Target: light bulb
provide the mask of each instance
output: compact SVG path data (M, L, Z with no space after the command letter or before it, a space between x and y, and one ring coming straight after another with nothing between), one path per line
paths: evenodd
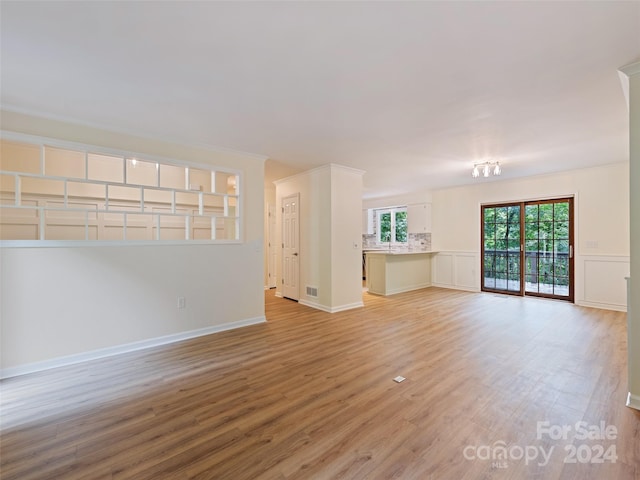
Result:
M494 175L499 176L501 173L501 168L499 164L499 162L496 162L493 173Z
M484 177L488 177L489 175L489 166L490 165L486 164L484 166L484 173L483 171Z
M473 178L477 178L479 175L479 171L477 165L474 165L473 171L472 172L472 176Z

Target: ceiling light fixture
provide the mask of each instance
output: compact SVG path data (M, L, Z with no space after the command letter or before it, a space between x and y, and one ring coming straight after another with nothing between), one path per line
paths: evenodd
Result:
M480 175L481 170L484 177L489 177L491 172L495 176L500 176L502 171L499 162L484 161L484 162L474 164L472 172L472 177L477 179Z

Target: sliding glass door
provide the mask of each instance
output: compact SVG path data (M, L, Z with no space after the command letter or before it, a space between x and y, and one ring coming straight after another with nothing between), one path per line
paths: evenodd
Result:
M574 301L573 276L573 198L560 199L482 206L482 290L520 295L533 295Z

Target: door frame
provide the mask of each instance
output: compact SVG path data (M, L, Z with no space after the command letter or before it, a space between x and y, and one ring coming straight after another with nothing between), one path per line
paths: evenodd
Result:
M525 205L555 203L566 201L569 203L569 251L568 258L569 270L568 274L569 282L569 292L567 296L556 295L539 292L525 292L525 295L530 296L554 299L569 301L574 304L575 294L575 270L574 266L575 262L574 231L574 224L575 220L574 211L574 197L564 197L560 198L527 201L523 203L523 214ZM523 248L523 255L526 255L526 248Z
M575 196L563 196L559 197L532 200L484 204L480 205L481 213L480 217L481 221L480 227L480 252L481 274L480 283L481 291L519 296L527 296L538 297L568 301L574 304L575 300L575 240L574 236L575 224ZM568 258L569 262L569 292L567 296L556 295L539 292L526 292L526 274L525 223L525 207L528 205L564 202L565 201L569 202L569 253ZM520 266L519 270L520 284L520 291L513 290L511 291L487 287L484 286L485 270L484 229L485 213L485 208L507 207L510 206L518 206L520 211L520 251L519 258Z
M524 223L522 222L523 206L524 202L503 202L505 203L487 204L483 204L479 207L481 208L480 241L481 278L480 281L481 291L519 296L524 296L524 280L522 268L524 261L523 241L524 233ZM513 290L504 290L493 288L485 287L484 283L485 273L485 264L484 235L485 213L485 208L511 207L509 206L518 206L520 213L520 252L519 256L520 268L520 287L519 291Z
M276 206L268 202L267 207L268 216L267 225L267 288L277 288L277 242L276 233L277 229L276 224Z

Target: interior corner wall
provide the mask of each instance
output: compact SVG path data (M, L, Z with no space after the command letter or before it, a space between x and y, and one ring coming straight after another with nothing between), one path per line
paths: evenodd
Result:
M333 165L331 171L331 221L332 269L331 274L332 306L333 310L359 307L363 305L362 298L362 231L361 227L363 182L362 173L352 171Z
M629 292L628 338L629 356L629 405L640 410L640 72L629 76L630 138L630 189L631 193L630 206L630 216L631 230L630 234L631 250L631 266Z
M172 159L240 170L242 175L243 240L237 244L150 245L8 248L0 249L1 285L1 367L4 375L17 374L66 363L78 358L87 358L137 345L152 344L167 339L192 336L196 334L264 320L263 271L263 245L264 159L257 156L190 147L10 112L2 111L3 130ZM177 296L186 297L186 309L177 309Z
M319 168L283 179L276 182L276 202L277 220L276 224L278 243L282 244L282 200L290 195L299 194L299 294L300 301L315 304L322 308L330 308L331 302L331 232L330 171L325 168ZM318 288L318 298L307 296L305 286L311 286ZM280 249L278 253L277 268L277 278L282 279L282 258ZM276 288L276 295L282 296L282 285L279 279Z
M281 207L283 198L298 193L300 197L299 213L300 243L299 260L300 264L299 285L299 302L325 311L332 312L362 306L361 261L361 210L362 176L353 170L334 165L326 165L276 182L276 195L278 240L281 244ZM306 286L318 288L318 296L314 297L307 295ZM278 279L282 278L282 261L279 255L278 264ZM276 295L282 295L280 280L278 281Z
M432 191L432 249L439 252L433 260L433 282L435 286L480 291L480 208L481 204L540 199L574 195L575 221L575 303L582 305L617 310L626 310L626 289L624 277L628 275L630 262L629 223L629 164L625 162L596 167L512 180L491 181L453 188Z

